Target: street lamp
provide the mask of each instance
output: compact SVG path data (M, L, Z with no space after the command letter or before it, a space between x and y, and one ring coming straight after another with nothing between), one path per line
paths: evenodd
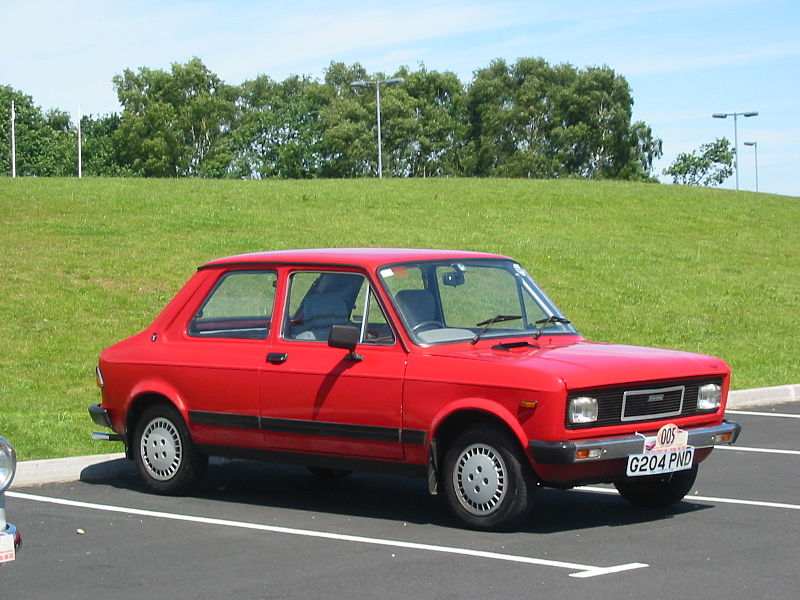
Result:
M758 153L757 146L758 148L757 142L753 141L754 142L744 142L744 145L754 147L755 159L755 170L756 192L760 191L759 190L758 181Z
M351 87L366 88L374 85L376 92L376 111L377 129L378 151L378 177L382 179L382 149L381 132L380 85L392 86L404 83L404 78L399 77L386 80L377 80L373 81L361 80L355 81L350 84Z
M730 116L734 116L735 143L734 163L736 178L736 190L739 191L738 162L738 129L737 118L738 116L751 117L758 116L758 111L749 111L747 112L719 113L714 113L711 117L716 118L724 119Z

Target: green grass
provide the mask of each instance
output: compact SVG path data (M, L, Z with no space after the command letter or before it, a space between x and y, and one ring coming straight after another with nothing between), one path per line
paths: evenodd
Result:
M111 446L88 439L93 427L85 408L99 399L92 373L100 349L145 327L202 262L221 256L258 250L329 246L393 246L454 248L497 252L517 257L588 339L685 349L719 356L732 364L734 389L800 382L800 202L797 198L660 185L572 181L484 180L411 180L235 181L0 178L0 214L3 252L0 258L0 434L15 441L21 460L111 451Z

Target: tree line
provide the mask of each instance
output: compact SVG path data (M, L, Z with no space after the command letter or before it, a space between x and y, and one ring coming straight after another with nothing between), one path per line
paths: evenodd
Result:
M81 117L83 174L93 176L252 178L368 177L377 175L375 90L352 88L353 81L387 79L383 73L369 73L359 64L330 63L322 79L293 75L280 82L262 74L239 85L227 85L197 57L183 64L174 63L169 70L141 68L115 75L112 82L122 108L122 113ZM627 80L608 66L579 69L569 64L551 65L539 58L522 58L511 64L499 58L476 72L467 85L452 72L402 67L390 76L404 78L402 85L381 88L381 115L384 176L402 177L483 176L549 178L576 177L596 179L652 180L653 162L662 155L662 143L644 122L632 120L633 97ZM10 102L16 102L16 173L21 176L67 176L77 173L76 125L67 113L58 109L43 112L25 93L0 85L0 154L10 156ZM3 160L0 174L10 175L10 160Z

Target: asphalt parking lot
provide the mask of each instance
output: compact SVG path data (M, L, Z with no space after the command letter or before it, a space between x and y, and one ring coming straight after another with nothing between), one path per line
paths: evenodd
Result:
M158 497L147 492L135 476L14 488L7 497L8 516L23 532L24 544L15 562L0 568L2 598L409 598L484 598L507 597L588 598L795 598L800 580L797 563L800 514L800 402L731 412L727 415L745 427L736 447L717 449L701 467L697 484L685 501L668 510L633 509L612 490L601 486L569 491L541 490L535 516L523 530L512 533L480 533L459 528L438 498L428 496L424 481L363 474L329 480L313 477L302 468L241 462L211 467L203 490L189 498Z

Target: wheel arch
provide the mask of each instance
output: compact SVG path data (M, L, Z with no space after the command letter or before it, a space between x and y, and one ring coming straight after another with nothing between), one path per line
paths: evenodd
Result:
M433 462L434 468L438 471L448 447L459 433L472 426L480 424L492 424L505 431L512 439L516 440L524 454L533 467L527 444L527 436L518 421L506 408L492 403L463 401L438 414L434 420L432 429L430 458Z
M142 413L152 406L161 404L171 406L178 410L185 423L188 425L188 412L177 393L171 393L164 388L156 389L142 389L137 391L128 405L125 416L125 438L126 454L128 458L133 458L133 438L136 425Z

